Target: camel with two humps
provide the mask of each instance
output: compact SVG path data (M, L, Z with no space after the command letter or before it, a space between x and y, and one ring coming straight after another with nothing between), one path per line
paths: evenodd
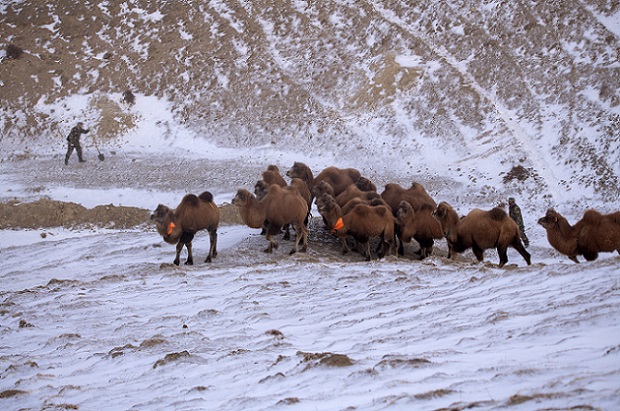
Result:
M500 258L499 267L503 267L508 262L507 250L509 246L517 250L526 261L527 265L531 265L531 256L526 250L521 240L518 226L502 208L496 207L488 211L477 209L472 210L465 217L460 218L455 210L447 202L441 202L433 214L440 222L444 235L448 242L449 251L448 258L454 258L456 253L460 253L471 248L478 261L484 261L483 250L496 248Z
M286 175L291 178L299 178L305 182L314 197L318 197L315 192L315 187L323 181L327 182L332 188L334 197L346 189L349 185L353 184L361 177L361 173L357 170L353 168L339 168L332 166L324 168L315 178L310 167L303 163L299 162L295 162L291 168L287 171Z
M360 198L369 200L377 197L376 186L370 180L364 177L360 177L355 183L349 186L343 191L335 197L338 204L342 207L349 201L354 198Z
M435 210L437 205L435 201L426 190L422 184L413 181L410 187L406 189L396 183L390 183L386 184L381 196L391 209L395 218L403 200L409 203L415 212L419 211L423 206L428 206ZM404 255L404 246L402 236L397 234L403 230L397 226L396 230L398 241L398 255ZM420 245L421 255L423 246ZM434 243L432 240L431 247ZM428 246L424 247L428 250Z
M255 195L244 189L239 189L232 201L233 205L237 206L241 217L245 224L252 228L265 228L265 236L269 244L265 252L269 253L278 248L278 243L273 237L280 233L283 226L289 224L293 227L296 233L296 240L289 254L294 254L298 249L303 252L307 251L308 234L305 222L308 212L307 203L295 186L280 187L276 183L269 186L267 194L259 201Z
M409 202L402 200L396 214L397 225L396 230L396 235L400 242L399 247L403 247L403 243L409 243L413 239L420 245L420 258L423 259L431 254L434 246L434 240L444 238L441 226L438 220L433 216L434 208L426 203L422 204L418 210L415 210Z
M324 193L317 201L317 206L320 213L332 228L332 233L338 237L341 241L342 247L342 253L345 254L350 250L347 244L347 236L351 235L362 248L362 253L367 261L372 260L369 241L371 237L379 237L380 243L378 254L378 258L382 258L393 250L394 230L394 217L388 208L382 205L377 206L373 206L365 204L358 204L351 209L347 214L342 215L342 210L334 198L330 195Z
M581 219L573 226L558 212L551 208L547 210L545 216L539 219L538 223L546 230L548 241L553 248L573 261L579 264L578 256L582 256L588 261L596 260L600 252L620 252L620 212L604 214L592 209L586 211Z
M305 225L308 226L308 222L310 215L312 203L312 198L310 193L305 183L301 179L297 178L293 178L290 183L290 187L295 187L299 192L305 201L307 205L307 215L305 221ZM259 201L261 200L268 194L270 185L264 180L258 180L255 186L254 192L256 196ZM290 224L284 224L284 232L283 239L287 240L290 239ZM280 187L286 187L285 185Z
M219 209L213 200L213 196L210 192L206 191L197 196L193 194L186 194L179 205L173 210L160 203L149 218L155 222L157 231L167 243L176 245L176 256L173 262L176 266L180 264L180 253L185 245L188 255L185 265L193 265L192 242L195 235L199 230L208 230L210 238L210 250L205 262L211 262L217 255L217 231L220 220L220 213Z

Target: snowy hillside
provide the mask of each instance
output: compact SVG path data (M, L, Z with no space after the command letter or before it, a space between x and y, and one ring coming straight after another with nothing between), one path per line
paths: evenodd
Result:
M0 343L0 410L17 410L348 410L533 410L614 411L620 409L620 255L603 252L596 261L576 264L553 249L536 221L553 205L573 223L591 206L605 212L620 211L620 4L616 1L493 1L413 2L401 0L251 1L65 1L5 0L0 2ZM510 248L508 265L498 269L498 252L489 249L479 264L470 251L448 260L446 240L439 240L430 258L418 260L415 241L406 245L405 254L367 262L356 251L344 255L315 210L309 225L308 253L287 254L291 243L282 239L274 254L265 254L266 238L236 221L239 213L229 204L238 188L252 189L267 165L276 164L283 173L299 160L317 172L327 166L356 167L382 190L385 184L421 182L437 201L449 201L461 215L476 207L487 209L515 195L523 211L532 265ZM160 202L174 208L184 194L211 191L225 216L219 229L218 256L207 265L208 235L200 231L194 242L195 266L173 266L174 246L165 244L146 217ZM63 162L68 131L80 120L92 131L82 138L87 163ZM127 89L135 95L135 105L124 100Z
M620 188L620 7L617 2L595 1L563 2L495 2L321 1L252 1L218 0L206 2L112 1L50 2L11 0L0 5L0 46L15 45L24 51L18 59L5 57L0 64L2 161L62 151L63 137L79 118L94 128L100 146L117 152L161 138L170 146L189 147L197 140L232 149L270 147L314 158L316 168L329 163L358 167L372 177L393 176L425 182L437 193L453 184L470 188L471 202L485 204L510 192L542 205L574 204L576 211L603 201L617 201ZM123 91L131 90L137 98L133 108L120 102Z

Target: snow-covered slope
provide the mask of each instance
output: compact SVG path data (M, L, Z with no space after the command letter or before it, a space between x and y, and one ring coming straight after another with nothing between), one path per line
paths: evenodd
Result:
M49 229L44 239L38 231L3 232L0 241L3 261L0 315L0 407L4 410L74 409L83 410L453 410L616 410L620 405L620 336L618 256L604 255L596 262L578 265L549 251L542 238L535 237L531 249L535 263L527 267L515 251L509 252L511 263L502 270L496 267L497 255L486 253L491 263L475 264L470 254L453 263L443 257L445 249L423 262L393 258L365 263L359 256L342 257L334 240L331 251L312 242L308 253L289 256L282 249L270 256L261 252L265 239L253 230L231 225L220 230L220 255L210 264L201 263L208 250L208 235L198 236L194 250L198 264L193 267L172 267L173 247L161 244L155 232L102 230L72 231Z
M404 175L431 184L434 179L450 178L487 198L497 193L512 192L546 205L617 200L620 184L620 62L620 10L617 2L492 2L324 1L259 1L216 0L205 3L152 1L53 3L13 0L0 8L0 45L15 44L25 51L20 59L3 59L0 65L2 152L4 160L25 149L30 153L61 144L69 128L79 118L94 127L101 145L117 149L138 138L165 138L172 145L187 146L185 138L207 140L222 147L252 148L268 146L317 158L329 155L339 164L361 168L368 174ZM119 102L125 89L136 94L136 105L131 108ZM167 112L145 118L141 113L152 108L156 98Z
M462 214L474 207L489 208L515 194L523 210L533 263L530 267L510 248L508 265L499 270L497 252L489 250L478 264L470 251L448 261L445 240L438 241L432 256L420 262L412 255L416 244L407 244L405 256L365 262L355 251L344 256L317 216L310 223L309 253L289 256L285 240L274 254L264 254L265 238L244 226L222 224L219 231L219 255L210 265L202 262L209 247L206 233L195 236L195 266L172 266L174 247L163 243L151 224L132 228L77 228L3 229L0 233L0 407L4 410L498 410L620 410L620 256L604 252L597 261L577 265L552 249L537 221L551 204L574 223L589 206L605 211L619 211L620 141L619 2L488 1L418 2L391 0L266 1L214 0L203 2L157 1L153 0L54 2L7 0L0 3L0 45L24 49L19 59L0 51L0 200L6 205L43 198L75 202L88 207L109 204L154 209L159 202L174 207L184 193L210 190L220 205L231 200L236 188L251 188L269 163L285 171L296 161L306 162L315 172L329 165L356 167L377 184L422 182L438 201L447 200ZM64 165L65 136L79 119L93 130L83 140L88 163ZM135 93L135 105L121 101L126 89ZM61 214L64 205L50 201L47 210ZM96 160L97 147L107 155L105 161Z

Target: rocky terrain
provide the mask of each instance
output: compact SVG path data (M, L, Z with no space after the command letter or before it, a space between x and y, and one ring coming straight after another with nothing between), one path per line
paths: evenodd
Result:
M95 131L99 145L113 151L135 138L143 120L135 109L152 97L168 102L173 121L156 124L159 137L174 140L184 133L235 149L269 145L282 150L298 150L310 156L337 153L340 162L385 174L383 163L415 176L450 177L475 189L518 190L553 202L573 200L576 191L602 201L618 199L620 167L619 4L617 0L566 2L476 2L463 0L452 3L392 1L253 1L219 0L203 4L140 0L124 2L83 1L78 4L13 0L0 5L0 99L1 158L4 163L53 147L57 151L73 122L83 118ZM522 181L505 178L516 166L529 172ZM124 96L129 90L136 99L132 106Z

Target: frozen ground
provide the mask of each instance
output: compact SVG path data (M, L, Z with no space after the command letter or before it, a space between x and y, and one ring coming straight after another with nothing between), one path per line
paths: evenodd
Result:
M414 259L409 245L406 257L364 262L358 254L340 255L338 245L314 218L312 222L309 253L289 256L286 241L273 255L264 255L265 241L256 231L235 224L222 226L219 232L219 255L212 264L202 263L208 250L208 235L198 235L194 248L196 266L172 266L174 252L147 223L134 229L54 228L1 230L0 247L3 263L0 297L0 405L2 409L235 410L361 410L408 409L613 410L620 407L620 301L619 256L606 253L596 262L576 265L552 250L541 228L528 223L533 265L528 267L514 249L509 252L509 265L497 269L497 254L487 251L485 264L476 264L470 252L453 261L447 260L445 242L439 242L435 255L421 262ZM27 200L44 197L92 206L111 203L152 209L159 201L175 206L180 192L211 188L219 203L229 202L236 187L251 187L264 165L240 160L208 161L203 177L196 174L203 165L197 160L182 160L165 153L150 157L120 154L65 168L57 155L2 163L2 183L6 197Z

